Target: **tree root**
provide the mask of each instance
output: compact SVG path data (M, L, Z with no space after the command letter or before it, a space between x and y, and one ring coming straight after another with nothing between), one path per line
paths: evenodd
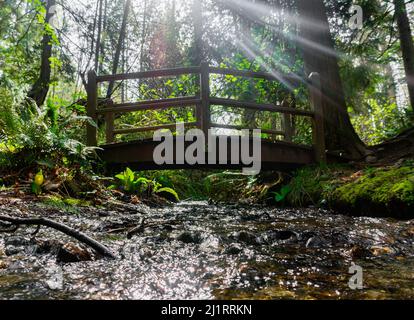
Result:
M61 232L69 236L74 238L80 242L92 248L98 253L104 257L115 259L116 257L112 251L108 248L85 234L74 229L66 225L54 221L46 218L16 218L5 216L0 215L0 222L6 222L10 224L10 227L14 227L14 229L6 230L4 231L8 232L12 232L16 230L20 226L38 226L36 234L41 226L52 228Z

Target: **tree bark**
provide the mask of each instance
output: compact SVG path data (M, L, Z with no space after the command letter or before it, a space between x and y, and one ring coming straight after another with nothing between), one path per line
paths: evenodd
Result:
M147 17L148 5L147 0L144 0L143 22L142 29L141 39L140 54L140 70L141 72L144 71L144 48L146 39L147 27Z
M99 2L98 27L97 36L97 38L95 52L95 70L98 74L99 71L100 65L100 61L101 45L102 47L101 40L102 33L103 15L103 0L98 0Z
M322 102L325 121L325 135L328 151L337 152L344 152L350 159L361 159L367 155L367 149L364 143L360 139L351 123L346 104L338 63L338 57L335 51L333 39L330 30L325 6L322 0L298 0L299 26L299 36L297 40L302 51L305 66L305 70L308 75L313 72L318 72L321 78L323 102Z
M112 251L108 248L85 234L74 229L68 226L49 219L44 218L40 217L26 218L15 218L7 216L0 215L0 221L5 222L17 227L24 225L29 226L33 225L49 227L59 231L67 235L76 239L82 243L90 247L103 256L110 258L115 259L116 257ZM13 231L18 230L15 228Z
M42 41L42 47L41 62L40 73L39 77L28 94L28 97L32 99L36 102L38 106L43 105L45 101L49 91L51 78L51 63L50 59L52 56L53 45L52 44L52 37L49 31L45 31ZM46 6L46 12L45 23L50 23L54 15L54 12L51 12L51 8L56 5L56 0L48 0Z
M192 9L192 16L194 31L194 44L193 53L191 59L193 65L198 66L203 62L205 62L204 48L203 37L203 33L202 10L202 4L201 0L193 0Z
M399 34L401 48L404 65L406 80L408 86L408 90L411 107L414 112L414 47L410 23L408 16L406 7L405 0L394 0L395 11L395 15L397 22ZM414 115L412 115L412 120L414 120Z
M127 23L130 9L131 5L131 0L126 0L124 8L123 18L119 36L118 42L114 59L113 63L112 74L116 74L118 70L119 63L124 42L125 40ZM107 98L110 98L113 92L114 85L114 81L110 81L107 92Z

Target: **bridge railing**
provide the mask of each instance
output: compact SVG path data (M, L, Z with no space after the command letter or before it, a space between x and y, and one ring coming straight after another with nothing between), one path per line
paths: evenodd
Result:
M106 124L106 143L114 143L116 135L155 131L161 129L174 129L177 124L171 124L156 126L125 129L114 129L115 114L151 110L157 110L180 107L196 106L196 121L183 124L188 127L197 127L207 133L210 128L217 128L241 130L246 128L241 126L212 123L210 109L210 105L217 105L249 109L259 111L267 111L283 114L283 131L261 129L262 133L283 136L285 141L291 143L294 135L291 118L295 116L304 116L312 119L313 129L313 145L315 152L315 161L320 162L326 162L323 112L320 76L316 73L312 73L307 81L294 75L236 70L211 67L203 62L202 66L149 71L133 73L97 76L92 69L88 74L88 87L87 91L88 97L87 110L88 114L96 123L99 115L104 115ZM313 111L299 110L291 107L285 102L279 105L249 102L212 97L210 91L210 74L229 75L250 78L263 79L280 82L290 89L294 88L301 84L305 83L310 91L310 101ZM113 104L112 100L103 108L98 108L98 87L99 83L175 76L190 75L199 75L199 94L195 96L177 98ZM87 143L91 146L97 146L97 127L87 124Z

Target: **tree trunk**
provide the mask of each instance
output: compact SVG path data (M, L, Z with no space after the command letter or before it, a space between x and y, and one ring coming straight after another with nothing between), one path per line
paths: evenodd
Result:
M194 46L191 61L193 65L198 66L203 62L205 62L204 50L203 37L203 32L202 9L202 5L201 0L193 0L192 11L192 16L194 31Z
M331 35L325 6L322 0L298 0L299 26L300 27L298 40L299 46L302 51L305 66L305 70L308 75L313 72L318 72L321 78L323 101L323 108L325 120L325 135L328 151L337 152L343 152L352 159L359 159L367 155L367 148L356 133L349 116L347 109L338 63L338 57L335 52L333 39Z
M146 40L147 27L147 23L148 5L147 0L144 0L143 22L142 29L141 39L140 54L140 70L141 72L144 71L144 48Z
M51 63L50 59L52 56L52 51L53 47L52 42L52 37L49 31L44 30L45 33L42 40L42 45L41 64L40 73L39 77L28 94L28 97L34 100L39 106L44 104L49 91L50 84L51 78ZM51 12L51 8L56 5L56 0L47 0L46 11L45 23L50 23L54 15L54 12Z
M100 63L100 59L101 43L103 15L103 0L98 0L99 2L99 7L98 24L98 28L96 45L95 52L95 71L98 72L99 72Z
M395 10L395 15L397 22L399 34L401 50L404 63L405 73L411 107L414 112L414 47L411 30L410 23L408 16L406 7L405 0L394 0ZM414 114L411 119L414 120Z
M116 74L118 70L119 63L123 46L125 40L127 23L130 9L131 5L131 0L126 0L125 6L124 7L124 11L122 23L119 36L118 42L114 59L113 63L112 74ZM114 82L115 81L111 81L109 84L107 92L107 98L110 98L113 92Z

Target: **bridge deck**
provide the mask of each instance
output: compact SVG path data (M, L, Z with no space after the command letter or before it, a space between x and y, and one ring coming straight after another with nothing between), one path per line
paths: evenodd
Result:
M128 166L134 169L150 170L155 169L195 169L206 168L217 169L221 168L230 169L238 169L246 167L240 159L237 164L231 162L231 142L229 138L227 140L227 164L219 164L219 159L216 159L215 164L200 164L194 165L184 164L178 164L174 161L172 165L159 166L154 162L153 157L154 149L158 146L160 142L155 142L152 140L146 140L112 144L105 145L101 146L100 156L110 167L124 166ZM262 141L261 146L261 168L267 170L289 170L302 166L316 163L314 151L312 147L281 141L276 142ZM187 141L186 147L191 143Z

